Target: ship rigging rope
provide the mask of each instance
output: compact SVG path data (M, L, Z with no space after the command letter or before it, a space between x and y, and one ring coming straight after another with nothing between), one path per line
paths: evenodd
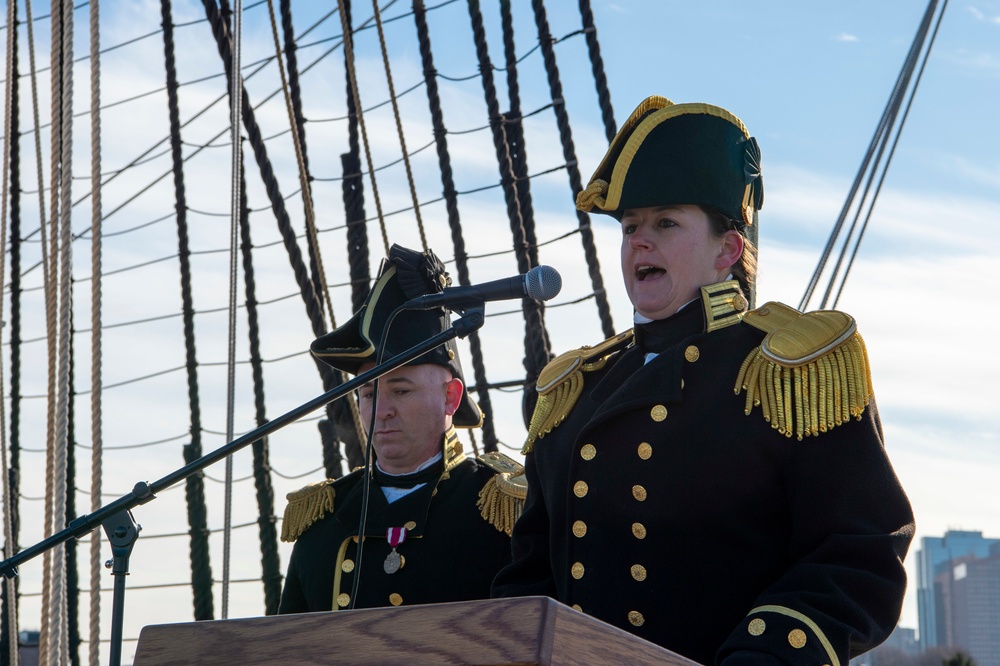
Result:
M393 111L397 133L400 145L413 207L421 241L422 248L425 252L429 250L419 204L411 166L409 159L396 95L393 80L381 17L381 13L378 6L378 0L372 0L373 14L376 23L389 94Z
M90 509L92 513L101 508L103 439L102 430L102 265L101 184L100 63L99 0L90 0L90 44L91 66L90 70L91 110L91 181L92 185L91 312L91 501ZM90 666L97 666L100 662L100 594L92 592L89 596L89 636L88 653ZM100 590L102 570L101 561L101 539L96 537L90 539L90 590Z
M349 24L344 5L344 0L337 0L342 27L344 54L350 89L361 131L362 139L369 170L369 178L371 184L385 252L385 256L388 256L390 247L376 179L374 173L374 168L357 82L355 65L352 28ZM386 5L386 9L393 4L394 0Z
M253 467L258 513L258 535L261 551L262 579L264 584L265 614L276 614L280 598L282 577L277 545L278 541L274 513L274 497L267 439L259 439L252 444ZM240 162L241 193L241 210L240 219L241 249L243 260L250 359L253 381L255 414L258 427L267 422L264 392L263 363L261 356L254 264L247 201L244 160ZM215 480L205 473L205 479Z
M539 42L542 46L543 57L561 141L572 193L574 194L584 189L578 166L572 135L553 47L553 40L549 29L544 6L541 0L532 0L532 6L535 11ZM603 331L606 337L612 337L615 332L592 231L588 214L578 210L576 212L589 273Z
M504 156L511 188L515 191L519 217L511 222L515 242L514 246L520 272L525 272L539 263L530 181L527 177L527 158L516 63L511 5L510 0L502 0L501 13L508 85L509 111L501 117L500 125ZM522 299L522 309L526 324L523 341L525 356L523 363L526 385L533 384L541 370L551 359L551 342L544 321L544 305L531 299Z
M2 194L2 209L0 213L0 276L5 275L5 265L6 253L3 248L7 234L8 177L13 173L11 158L12 143L19 138L12 133L14 108L12 103L17 84L15 67L17 50L16 36L17 28L17 2L8 2L8 31L6 49L6 88L5 92ZM6 412L6 402L0 405L0 473L2 477L4 536L3 559L11 557L16 551L13 524L12 494L10 484L12 479L8 471ZM7 639L9 664L18 664L18 642L14 637L18 636L17 603L15 580L13 576L4 576L4 597L7 625L3 628ZM3 373L0 371L0 396L4 395ZM0 320L3 320L3 299L0 297Z
M443 116L437 82L438 73L435 69L426 18L426 12L422 0L414 0L413 7L432 123L442 182L443 197L445 202L454 250L455 261L459 283L465 287L471 284L466 247L458 207L458 193L455 186ZM486 417L483 424L483 437L487 451L496 446L497 439L492 417L493 412L489 391L478 390L478 401ZM473 331L468 337L473 364L474 375L478 386L487 384L481 339L478 331Z
M317 297L325 304L329 322L329 330L334 330L337 325L319 245L304 140L304 130L295 109L301 105L297 100L297 73L292 65L293 56L289 56L289 77L294 84L290 84L286 76L273 5L273 0L267 0L275 49L275 57L278 67L290 123L300 182L300 190L303 200L308 245L311 250L310 255L315 264L316 275ZM363 426L356 399L353 393L343 397L349 408L356 432L363 433ZM290 7L285 6L284 13L287 18L285 34L287 38L291 33ZM294 53L294 40L289 45L289 52Z
M849 212L857 198L857 194L865 175L871 168L852 223L842 243L841 250L819 307L827 308L841 265L848 254L848 248L869 194L890 135L925 41L939 0L929 0L927 7L881 118L824 249L798 307L801 311L806 308L814 293L827 262L837 242ZM848 272L857 253L895 148L894 142L869 208L865 221L850 253ZM845 271L836 298L831 307L835 307L848 277ZM913 87L907 106L907 115L919 82L919 76ZM934 42L933 36L920 69L921 75ZM935 37L947 4L946 0L939 15L934 32ZM904 120L895 134L897 143L905 120L905 113Z
M310 247L318 247L313 200L303 148L302 138L286 74L277 27L277 23L272 0L267 0L269 14L275 48L275 58L278 69L290 125L294 129L291 133L298 171L306 226ZM336 327L336 323L321 253L314 251L313 256L318 274L317 285L322 296L321 300L325 304L331 330Z
M44 189L44 174L40 132L34 132L35 157L38 186L38 208L43 287L45 296L46 310L46 325L48 356L47 413L48 423L46 432L51 434L52 387L53 357L52 346L55 342L50 323L49 311L52 305L48 295L50 277L49 272L49 261L48 244L45 233L47 222ZM40 122L39 99L37 80L31 0L26 0L26 18L33 118L34 127L38 127ZM43 591L47 589L48 564L50 555L46 553L43 558ZM41 622L44 628L47 617L43 612ZM45 444L48 451L48 433ZM47 516L48 504L43 514ZM12 380L16 376L12 369Z
M53 230L58 216L58 252L53 251L53 258L58 254L58 296L52 294L52 300L58 300L58 360L55 434L51 451L54 459L52 480L53 498L48 527L53 533L67 523L67 462L69 431L70 383L72 241L72 173L73 9L71 5L53 0L53 15L62 3L62 20L53 22L52 58L59 66L53 69L53 87L59 86L59 95L53 95L53 111L60 116L60 139L52 152L59 157L53 164L53 170L58 172L58 188L53 178L52 195L53 210L59 213L52 216ZM47 661L63 664L69 662L66 548L55 548L51 562L48 633L42 640L46 647Z
M53 444L56 401L56 360L57 348L56 325L56 302L53 296L54 288L53 283L57 276L56 195L58 188L58 174L57 167L61 117L58 112L59 97L57 52L59 40L57 31L62 18L58 11L52 11L51 18L50 81L50 119L52 127L50 145L50 199L49 228L39 227L43 238L48 230L48 254L43 275L46 315L47 353L46 450L46 483L43 519L43 533L49 533L53 498ZM43 558L43 608L50 608L51 580L53 551L45 551ZM47 662L50 613L42 612L41 619L39 649L40 664ZM47 249L43 242L43 253ZM53 1L53 10L57 9Z
M161 0L161 13L164 32L164 48L168 95L168 110L174 182L179 266L180 270L184 336L190 419L190 441L183 446L184 461L187 465L202 456L202 429L194 334L194 313L191 290L190 251L188 245L188 229L186 213L186 191L181 150L175 55L172 21L172 9L170 0ZM206 509L205 505L203 473L199 471L185 479L185 495L190 536L189 556L195 620L214 619L214 606Z
M616 124L605 72L592 11L591 9L590 0L579 0L579 4L585 38L592 66L592 70L598 95L607 140L611 144L617 132Z
M234 437L236 328L239 227L240 222L242 185L240 176L242 163L241 144L241 110L243 83L241 74L242 18L243 13L242 0L235 0L232 12L232 26L230 32L232 70L233 74L230 78L231 167L231 203L229 293L227 362L226 441L232 441ZM231 551L233 466L232 455L225 458L222 601L221 619L228 619Z
M883 185L914 99L936 37L942 19L947 6L947 0L945 0L933 31L907 102L890 150L876 187L847 264L844 273L830 307L836 309L866 230ZM832 281L823 300L825 304L833 285ZM884 141L879 154L885 147Z
M482 84L508 219L519 272L524 274L531 268L526 249L525 223L524 216L525 210L520 201L516 174L513 169L511 147L506 132L506 121L500 111L493 74L494 68L491 62L479 0L470 0L468 7L477 57L482 75ZM527 375L531 379L536 355L532 351L535 347L530 341L538 337L544 326L541 307L535 300L522 299L521 304L525 322L525 356L524 363Z

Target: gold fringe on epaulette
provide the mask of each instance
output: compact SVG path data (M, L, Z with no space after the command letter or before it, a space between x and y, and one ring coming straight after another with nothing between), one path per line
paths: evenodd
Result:
M499 531L505 532L510 537L516 520L521 516L527 492L526 484L521 475L522 482L514 481L509 473L502 473L494 476L484 485L479 494L477 505L481 512L482 517Z
M333 480L329 479L324 481L312 484L300 490L288 493L287 497L289 501L285 509L282 524L281 540L287 542L293 542L317 521L321 519L328 513L332 513L334 508L335 490L332 486Z
M803 364L792 366L780 364L770 357L759 347L746 358L741 367L734 390L736 394L746 389L745 413L749 416L754 406L760 406L765 420L788 438L794 434L800 441L805 436L816 436L846 422L852 417L860 419L873 394L872 383L866 349L862 337L855 332L835 348Z
M529 426L526 440L521 452L524 455L530 453L536 440L546 435L563 422L570 412L583 391L584 385L583 373L577 369L550 391L539 395Z

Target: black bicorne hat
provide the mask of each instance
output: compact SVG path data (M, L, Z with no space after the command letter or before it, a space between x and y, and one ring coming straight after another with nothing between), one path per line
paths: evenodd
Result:
M625 209L646 207L688 204L715 208L732 219L742 233L753 223L763 203L763 186L758 145L739 118L723 108L703 103L674 104L664 97L652 96L643 101L635 110L612 141L606 154L586 188L577 195L577 209L609 214L620 219Z
M452 282L442 263L430 250L424 253L393 245L386 260L382 262L377 279L361 308L343 325L314 341L310 348L312 354L333 367L355 375L363 364L376 361L377 347L383 342L384 328L389 316L396 307L413 298L427 294L439 293ZM389 329L382 359L387 360L450 328L450 316L442 307L428 310L404 310L396 316ZM412 361L407 365L434 364L448 368L453 376L465 382L456 344L453 339ZM462 401L453 417L453 426L473 428L482 426L483 416L478 406L465 390Z

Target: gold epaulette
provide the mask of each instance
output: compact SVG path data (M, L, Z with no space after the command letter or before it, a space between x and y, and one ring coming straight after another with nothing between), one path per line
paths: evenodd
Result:
M767 333L760 346L748 355L742 365L734 389L736 394L746 389L745 413L749 415L755 405L761 406L764 418L778 431L789 437L815 436L847 421L852 417L860 419L873 394L868 358L863 340L858 333L854 319L845 313L831 310L802 313L781 303L771 302L747 314L743 321Z
M583 373L598 370L604 366L612 354L631 343L634 336L633 330L629 329L593 347L587 346L560 355L545 366L539 375L536 387L538 399L530 421L527 438L522 450L522 454L530 453L536 440L545 436L564 421L569 414L583 390Z
M328 513L332 513L334 508L335 490L332 486L334 479L328 479L320 482L313 483L299 490L291 492L286 495L288 502L285 509L282 525L281 540L287 542L293 542L316 522L321 519Z
M479 494L477 505L483 518L497 529L510 536L515 522L521 513L527 493L527 484L523 466L504 454L497 452L489 452L477 457L481 462L497 473L484 485Z

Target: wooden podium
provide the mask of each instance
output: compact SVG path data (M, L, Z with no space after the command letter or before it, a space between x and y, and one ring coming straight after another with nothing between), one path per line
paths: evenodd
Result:
M277 664L284 666L303 664L421 664L532 665L630 664L635 665L697 666L696 663L544 596L330 612L145 626L140 633L134 666Z

